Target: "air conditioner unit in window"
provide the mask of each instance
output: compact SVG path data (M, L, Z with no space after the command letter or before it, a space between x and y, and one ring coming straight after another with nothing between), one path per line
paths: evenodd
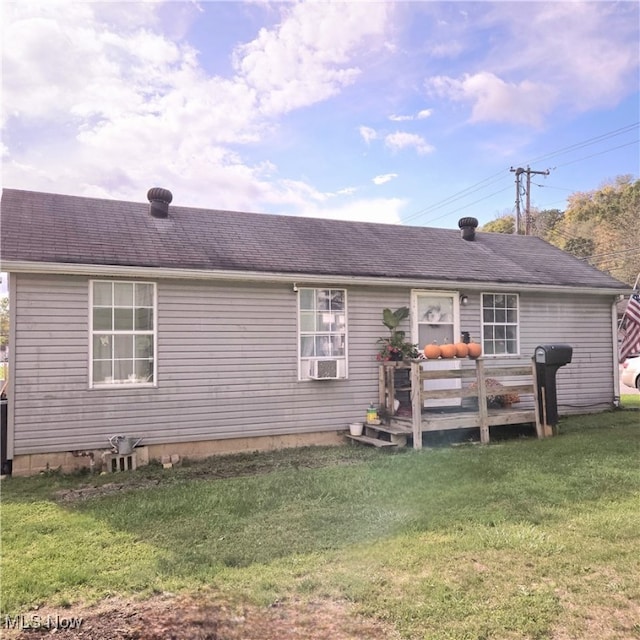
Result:
M336 379L343 377L339 375L338 360L332 359L334 360L317 360L311 362L311 372L310 377L317 380Z

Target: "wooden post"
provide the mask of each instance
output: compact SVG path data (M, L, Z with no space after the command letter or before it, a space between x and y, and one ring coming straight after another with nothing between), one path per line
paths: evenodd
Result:
M394 414L395 388L395 373L397 369L397 365L396 364L387 367L387 402L386 407L392 417Z
M387 378L386 373L386 368L384 364L380 364L379 367L378 381L379 385L379 391L378 402L379 406L387 406L386 399L387 388L386 387Z
M538 394L539 390L537 376L537 369L535 364L535 360L533 360L532 368L533 382L533 391L535 412L536 428L537 437L541 439L545 437L545 432L543 423L541 422L541 418L538 398ZM544 397L543 400L544 403Z
M422 370L421 363L415 360L411 362L411 390L412 412L413 445L414 449L422 449L422 403L423 394L420 374Z
M542 387L541 392L542 414L542 426L543 432L545 437L549 437L553 435L553 430L551 426L547 424L546 399L546 391L545 387Z
M485 375L484 362L481 357L476 360L477 385L478 391L478 414L480 426L481 443L488 444L490 439L488 419L487 396L486 379Z

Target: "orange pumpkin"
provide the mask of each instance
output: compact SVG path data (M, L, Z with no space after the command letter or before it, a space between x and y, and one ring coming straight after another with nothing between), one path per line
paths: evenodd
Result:
M456 357L459 358L464 358L468 356L469 354L468 344L467 344L463 342L459 342L455 344L456 352Z
M481 345L473 342L471 342L467 345L468 349L468 354L470 358L477 358L481 356L482 352Z
M441 353L441 348L435 342L431 344L427 344L424 348L424 354L426 358L431 359L436 359L440 357Z
M440 346L441 354L442 358L451 358L455 357L456 353L456 348L455 344L451 343L446 343Z

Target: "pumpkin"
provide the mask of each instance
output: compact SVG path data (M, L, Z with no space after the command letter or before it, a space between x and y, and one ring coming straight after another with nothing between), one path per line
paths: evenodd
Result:
M477 358L481 356L482 352L481 345L473 342L471 342L467 345L468 349L468 354L470 358Z
M451 343L444 343L440 348L442 358L451 358L455 357L456 353L456 348L455 344Z
M435 342L431 344L427 344L424 348L424 354L426 358L431 359L436 359L440 357L441 353L441 348Z
M463 342L459 342L455 344L456 352L456 357L459 358L464 358L468 356L469 354L468 344L467 344Z

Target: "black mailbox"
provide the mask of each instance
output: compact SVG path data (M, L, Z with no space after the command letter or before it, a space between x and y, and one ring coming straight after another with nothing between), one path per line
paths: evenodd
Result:
M544 424L555 427L558 421L556 373L561 366L571 363L573 347L566 344L539 345L534 352L534 359L536 367L536 373L538 388L538 403L541 419Z
M572 346L565 344L553 344L549 345L542 345L535 348L535 362L541 364L562 366L571 363L572 357Z

